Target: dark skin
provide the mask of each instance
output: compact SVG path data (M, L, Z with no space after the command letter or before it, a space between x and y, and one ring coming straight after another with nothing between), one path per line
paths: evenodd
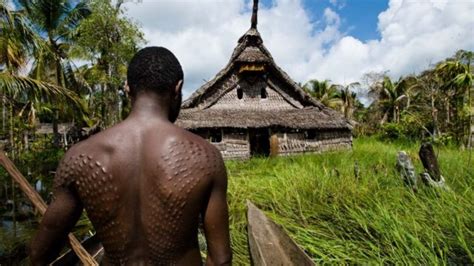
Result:
M55 197L44 216L31 246L30 258L33 265L45 265L56 257L66 242L67 236L85 208L104 247L105 253L103 264L108 265L202 265L197 238L198 223L202 218L208 249L206 265L231 265L231 255L228 222L228 210L226 198L227 182L226 170L220 153L211 144L199 137L174 125L180 108L182 80L170 92L158 94L151 91L141 91L133 98L132 112L124 121L76 145L67 152L59 166L55 179Z

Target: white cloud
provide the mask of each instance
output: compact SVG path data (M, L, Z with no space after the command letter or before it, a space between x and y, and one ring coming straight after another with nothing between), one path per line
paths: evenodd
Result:
M432 64L454 54L458 49L474 49L474 2L470 1L413 1L391 0L388 9L378 15L378 29L381 35L381 39L363 42L350 36L345 36L331 47L318 68L307 77L323 79L327 78L339 83L346 83L359 80L362 74L371 71L383 71L388 70L390 75L396 79L400 76L419 72L427 68Z
M138 4L125 4L128 9L127 14L141 24L145 33L145 37L148 41L147 45L162 46L169 48L179 58L185 73L185 96L203 84L205 80L211 79L226 63L238 38L249 26L250 17L248 13L242 14L246 7L242 1L221 1L217 2L209 0L207 1L144 1Z
M378 29L382 38L363 42L340 31L341 18L332 8L326 8L320 21L312 21L300 0L274 0L271 7L259 5L258 27L265 44L272 54L276 62L298 82L304 82L311 78L328 79L338 83L347 83L360 80L363 74L372 71L388 71L394 78L425 69L431 64L450 56L460 49L474 49L474 2L463 0L390 0L388 9L378 15ZM185 97L215 75L228 61L238 39L250 27L251 1L238 0L164 1L145 1L139 4L127 3L128 15L141 23L149 45L159 45L167 47L174 52L182 64L185 72ZM336 8L345 1L332 1Z
M329 1L334 7L338 7L336 8L341 9L345 7L346 5L346 0L331 0Z

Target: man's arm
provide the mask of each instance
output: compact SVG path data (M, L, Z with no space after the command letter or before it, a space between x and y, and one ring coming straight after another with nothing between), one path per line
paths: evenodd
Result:
M67 236L74 226L80 217L83 207L76 192L69 182L70 176L65 176L66 172L61 170L61 165L55 178L55 184L54 198L44 215L38 230L32 242L30 252L30 258L32 265L45 265L55 259L67 241Z
M206 239L208 252L207 256L206 265L231 265L232 258L232 254L230 246L229 226L228 215L228 207L226 198L227 190L227 175L225 167L220 154L216 158L218 161L218 168L214 177L212 186L208 202L204 212L204 228Z

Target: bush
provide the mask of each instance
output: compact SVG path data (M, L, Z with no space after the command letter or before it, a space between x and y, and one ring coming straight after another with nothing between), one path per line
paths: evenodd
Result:
M401 124L393 123L386 123L381 126L381 136L380 136L382 139L397 140L405 137L403 126Z

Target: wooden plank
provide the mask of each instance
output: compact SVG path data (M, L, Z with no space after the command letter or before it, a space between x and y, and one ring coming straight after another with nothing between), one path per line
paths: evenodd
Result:
M17 183L21 189L39 212L42 216L46 212L47 204L43 200L39 194L33 188L30 184L13 163L6 155L3 151L0 151L0 163L11 176ZM83 248L81 244L71 232L68 236L71 247L80 259L84 265L98 265L98 264L87 251Z
M251 257L253 264L257 266L290 265L296 265L300 266L311 265L315 265L306 253L298 247L296 243L292 240L280 225L278 225L268 218L265 214L249 201L247 201L248 213L248 238Z

